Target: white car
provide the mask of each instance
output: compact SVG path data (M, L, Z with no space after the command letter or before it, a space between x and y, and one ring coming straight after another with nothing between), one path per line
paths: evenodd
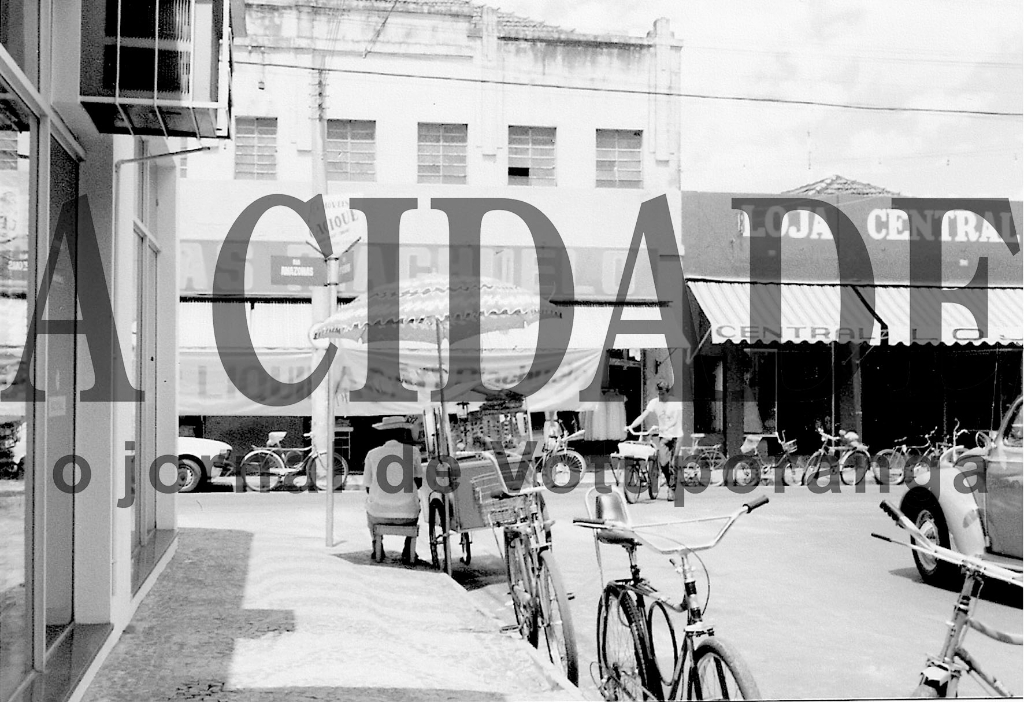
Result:
M179 492L186 493L194 491L210 479L220 476L228 468L233 446L221 441L192 437L178 437L178 480L180 487Z

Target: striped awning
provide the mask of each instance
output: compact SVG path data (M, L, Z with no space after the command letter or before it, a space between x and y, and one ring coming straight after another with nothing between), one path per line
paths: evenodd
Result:
M734 342L761 343L779 342L816 343L867 341L871 336L873 318L851 287L844 289L837 285L811 285L695 281L687 283L710 323L712 343ZM848 305L853 305L859 321L853 328L840 327L840 304L845 294ZM776 299L781 299L781 321L772 322L772 307Z
M872 288L856 286L787 284L775 285L759 283L692 281L687 284L710 323L712 342L756 343L787 342L805 343L866 342L876 345L883 344L883 326L887 331L889 345L921 343L953 345L964 344L1021 345L1024 334L1024 288L987 288L988 328L983 331L967 307L947 302L951 291L937 288L915 288L915 296L920 296L922 317L914 321L918 328L910 329L910 292L908 287L876 286ZM840 300L852 305L854 325L840 325ZM781 299L781 323L761 322L755 320L772 320L771 309L777 299ZM940 329L937 335L928 331Z
M910 288L878 286L875 290L875 309L878 315L888 326L888 343L908 345L918 343L951 345L962 344L1022 345L1024 338L1024 288L987 288L988 325L985 331L966 306L944 302L952 291L936 288L916 288L914 293L921 316L912 329L910 317ZM881 344L881 330L877 325L870 343Z

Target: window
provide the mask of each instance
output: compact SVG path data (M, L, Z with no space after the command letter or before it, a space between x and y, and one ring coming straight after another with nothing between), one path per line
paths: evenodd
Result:
M276 152L277 118L267 118L239 117L236 121L235 150L235 177L239 179L274 179L276 175Z
M418 130L418 183L466 184L467 180L467 159L468 125L457 124L420 123Z
M623 188L641 188L643 183L642 178L642 163L641 158L642 130L597 130L596 142L597 146L596 177L596 187Z
M18 150L19 132L3 126L0 131L0 170L18 170Z
M518 185L555 186L555 128L510 126L508 133L508 185Z
M338 181L354 181L371 182L375 181L375 121L340 120L327 120L326 157L327 179Z

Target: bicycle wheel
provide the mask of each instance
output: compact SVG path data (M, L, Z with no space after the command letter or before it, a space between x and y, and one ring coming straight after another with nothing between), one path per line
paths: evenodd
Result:
M532 604L533 597L532 584L523 535L514 529L505 530L505 557L507 578L514 611L521 636L532 645L536 647L538 639L537 613Z
M808 459L807 466L804 477L804 483L809 484L819 478L824 469L825 475L828 476L830 472L830 464L824 460L825 457L823 452L819 451L814 454Z
M562 487L579 481L584 473L587 465L582 455L572 449L566 449L553 454L548 460L550 478L555 486Z
M244 457L239 467L247 490L265 492L272 490L280 480L280 475L285 472L284 463L276 453L268 449L257 449L252 451Z
M760 693L746 665L731 646L712 635L704 640L695 648L693 664L690 670L687 686L687 699L710 700L760 699Z
M807 467L803 459L789 457L783 471L783 480L786 486L798 486L804 484Z
M900 485L904 480L905 456L895 449L886 449L877 453L871 463L871 469L875 480L877 484Z
M754 459L748 458L741 458L734 463L732 467L732 481L736 486L745 487L759 482L760 478L760 468L758 464Z
M347 482L349 470L348 462L339 453L334 453L334 476L333 478L335 491L343 491ZM318 456L315 463L315 472L316 474L315 485L318 491L326 491L327 481L326 471L324 466L322 457ZM310 460L307 464L307 470L311 462Z
M860 449L856 449L845 453L841 458L839 465L840 478L844 485L852 486L860 484L864 479L870 465L870 457L868 453Z
M627 459L624 471L624 478L623 491L627 502L632 504L637 502L642 488L642 481L640 473L640 469L635 460Z
M445 572L448 576L452 576L452 568L450 542L450 535L448 531L448 521L444 504L442 500L435 500L429 505L428 534L431 557L433 567Z
M724 468L727 459L722 451L717 451L713 454L705 457L700 460L707 461L709 468L709 485L715 487L724 485L725 479L725 472Z
M647 490L649 496L652 500L656 500L660 491L661 477L661 470L656 459L651 458L647 459L645 468L647 472L648 478Z
M644 700L650 697L661 700L661 686L647 653L647 648L644 638L644 624L631 593L614 586L607 586L602 595L603 620L599 620L598 661L600 691L606 700Z
M551 663L558 665L560 669L574 685L578 684L578 659L574 628L567 594L553 555L550 551L545 550L540 553L540 569L538 583L538 594L540 606L538 628L543 630Z

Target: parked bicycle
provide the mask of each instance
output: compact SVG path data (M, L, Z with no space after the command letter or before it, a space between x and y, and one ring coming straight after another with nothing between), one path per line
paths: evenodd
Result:
M762 456L758 451L758 447L763 437L774 437L774 434L765 435L755 434L747 436L750 441L745 442L741 449L741 457L733 463L732 476L737 485L744 486L756 482L766 485L773 484L776 478L781 472L784 483L786 470L793 471L796 464L793 455L796 449L796 440L785 441L783 434L779 438L783 452L776 457Z
M943 560L960 567L964 581L951 618L947 623L947 631L939 655L929 657L912 696L925 698L956 697L960 678L965 673L972 675L989 694L1010 697L1014 695L996 678L983 670L976 659L964 648L964 640L969 627L996 641L1021 646L1024 641L1024 637L1000 631L973 618L973 611L985 580L993 578L1024 589L1024 580L1019 572L1012 571L975 557L963 555L938 545L929 539L901 512L887 501L882 501L879 507L912 536L911 542L902 542L873 532L874 537L909 548L927 557Z
M582 429L572 433L567 433L563 424L559 421L561 432L558 436L549 437L542 460L542 465L548 466L551 471L554 483L561 486L567 484L571 478L572 472L579 476L585 473L587 465L586 461L582 455L570 447L570 443L582 439L586 432Z
M887 483L891 485L900 485L913 473L914 467L932 448L932 438L938 430L937 426L925 436L925 444L911 446L906 443L909 437L903 437L897 440L892 448L879 451L872 460L871 469L876 482L880 484Z
M702 446L699 442L707 435L701 433L693 433L693 446L687 447L688 451L680 460L681 468L680 473L684 485L697 485L703 482L711 486L721 486L724 482L724 468L727 460L725 455L722 451L722 443Z
M499 484L496 490L492 476L480 476L474 487L480 508L492 530L503 526L505 564L510 593L519 631L525 640L535 647L539 647L542 632L549 660L556 664L573 684L578 683L578 657L568 595L552 551L551 528L554 522L548 518L542 494L545 488L536 484L539 470L533 469L528 482L518 490L509 488L499 470ZM539 466L551 452L544 452L535 462ZM465 557L468 564L468 544Z
M320 491L326 491L327 485L326 451L314 452L314 446L291 448L282 447L281 443L287 435L286 431L269 432L266 446L254 446L239 464L239 472L248 490L267 492L278 487L292 487L302 490L312 489L308 476L315 475L314 487ZM335 451L334 456L334 491L344 490L349 470L347 461ZM311 433L304 433L304 438L311 441Z
M615 490L602 495L593 487L586 495L588 518L573 520L576 525L593 529L600 568L600 543L620 546L626 550L630 565L630 577L608 581L599 600L597 624L597 685L605 699L616 700L685 699L753 699L761 697L746 665L730 645L715 635L714 627L703 619L708 601L699 602L696 573L689 556L714 547L740 517L767 503L769 498L761 496L744 505L732 514L716 517L633 525L621 492ZM655 587L642 576L636 558L636 551L641 544L669 558L683 582L683 598L678 604L659 595ZM725 521L714 537L702 543L689 543L665 534L665 526ZM686 614L686 625L677 633L670 613Z
M615 472L616 482L621 485L627 502L631 504L638 502L641 493L646 488L651 499L656 500L660 490L660 468L658 464L658 446L656 440L650 437L658 435L658 428L656 424L647 431L637 431L626 426L626 430L636 436L638 440L628 440L618 443L618 451L610 455Z
M800 479L800 484L806 484L819 479L822 475L832 477L837 471L844 485L857 485L863 480L871 464L871 457L867 446L859 441L859 436L854 432L840 433L834 436L829 434L819 427L817 431L822 440L822 446L808 459L805 472Z

